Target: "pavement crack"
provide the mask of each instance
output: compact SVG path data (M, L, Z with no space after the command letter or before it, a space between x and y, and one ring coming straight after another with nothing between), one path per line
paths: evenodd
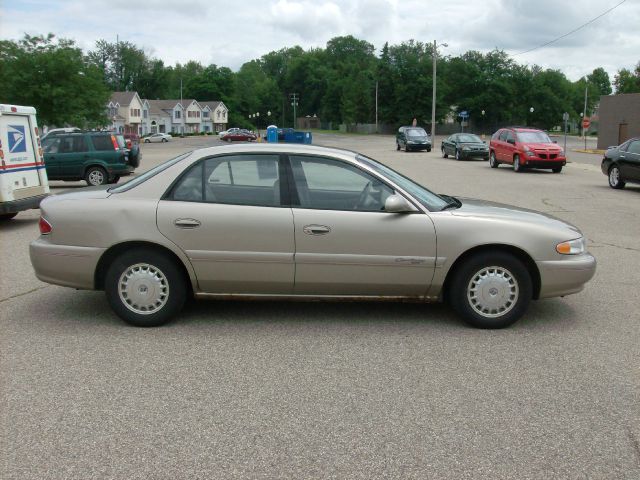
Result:
M640 249L636 248L623 246L615 244L610 243L600 242L593 240L590 239L591 243L591 246L597 247L602 246L607 246L621 249L636 252L640 252Z
M559 212L569 212L564 207L557 205L553 204L549 198L542 198L542 203L547 206L558 210L555 211Z
M627 433L630 441L632 445L635 455L637 463L640 464L640 442L629 426L626 426Z
M13 299L16 298L30 294L43 289L51 287L49 286L51 285L46 285L44 286L38 287L25 292L20 293L1 299L0 298L0 303L2 303Z

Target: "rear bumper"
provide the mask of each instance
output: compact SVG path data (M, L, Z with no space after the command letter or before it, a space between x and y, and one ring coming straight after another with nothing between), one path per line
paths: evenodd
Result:
M49 195L47 194L40 195L26 198L7 202L0 203L0 214L8 214L15 213L26 210L31 209L35 209L39 208L40 202Z
M38 279L48 283L81 289L94 289L94 275L99 259L106 249L102 248L59 245L52 244L44 236L30 243L30 259Z
M540 273L541 281L541 288L539 298L546 298L566 295L579 292L583 289L585 284L594 276L596 269L596 260L589 252L581 255L569 256L565 259L556 261L544 261L536 262Z

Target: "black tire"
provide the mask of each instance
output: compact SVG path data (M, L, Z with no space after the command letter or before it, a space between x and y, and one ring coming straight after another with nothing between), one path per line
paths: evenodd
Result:
M85 180L89 186L96 186L103 185L108 183L108 177L107 173L104 168L98 166L94 166L86 170L85 176Z
M442 157L444 158L448 158L448 153L447 155L446 151L444 147L441 148L442 153Z
M461 160L460 152L457 148L455 154L455 159L459 161Z
M404 148L405 152L409 152L410 150L410 149L407 143L406 142Z
M552 168L552 172L555 173L561 173L563 168L561 165L560 167L558 167Z
M489 164L491 168L498 168L498 167L500 164L497 160L495 156L495 152L492 151L490 154L489 159Z
M608 177L609 184L611 188L617 189L621 189L625 187L626 183L622 178L618 165L612 165L609 170Z
M431 147L429 147L425 150L427 150L427 152L431 152Z
M396 149L398 152L401 148L398 142L396 142Z
M514 256L505 252L488 252L476 254L468 259L453 272L453 276L449 285L448 298L452 307L462 318L467 323L477 328L490 329L504 328L513 324L526 312L533 295L532 281L530 274L522 262ZM473 286L480 290L480 295L472 294ZM489 278L481 276L483 272L489 274ZM489 305L496 310L489 311ZM486 282L483 287L479 282ZM491 275L495 275L495 279L491 279ZM500 313L500 309L504 309L504 313ZM494 289L497 293L493 294ZM494 301L493 296L497 297Z
M12 213L0 214L0 221L6 221L10 220L16 216L17 214L17 212Z
M513 162L513 166L514 172L518 173L522 172L523 168L520 163L520 158L518 154L517 153L514 157Z
M162 138L162 142L165 143L168 141L166 138Z
M117 183L120 180L121 176L119 175L117 175L110 179L108 183L113 184Z
M186 299L187 287L184 277L178 265L167 255L156 251L144 249L134 249L118 256L107 271L104 282L106 295L109 303L114 312L122 319L129 324L140 327L156 327L167 323L180 312ZM148 307L135 304L136 299L127 293L123 277L128 270L133 275L139 276L135 284L139 289L146 288L144 293L151 291L150 297L157 293L156 305L150 305L154 301L147 298L138 299L149 303ZM150 313L142 313L151 311L144 308L158 308ZM122 296L119 289L123 289Z
M150 143L150 140L149 139L145 139L144 142L145 143Z

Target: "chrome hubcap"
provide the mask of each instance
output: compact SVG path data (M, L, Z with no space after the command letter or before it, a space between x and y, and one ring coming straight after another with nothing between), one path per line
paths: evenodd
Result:
M145 263L139 263L129 267L124 271L120 277L118 285L118 290L120 298L124 305L130 310L138 314L147 315L152 314L160 310L166 304L169 294L169 285L166 277L162 271L156 267Z
M617 185L619 181L619 170L616 168L612 168L609 175L611 185Z
M93 170L89 175L89 182L94 185L101 185L104 181L104 176L101 171L97 170Z
M467 288L467 296L469 303L475 312L486 318L494 318L502 316L509 312L513 308L517 302L519 294L519 289L516 279L510 271L503 267L495 266L483 268L472 276Z

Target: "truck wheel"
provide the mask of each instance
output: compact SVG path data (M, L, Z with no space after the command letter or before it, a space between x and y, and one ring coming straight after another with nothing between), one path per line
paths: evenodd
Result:
M168 322L179 313L184 304L187 290L184 277L175 262L163 253L146 249L134 249L118 256L107 271L104 284L106 295L110 305L116 314L126 322L132 325L142 327L153 327L162 325Z
M90 167L87 171L85 175L85 180L89 186L98 186L107 183L108 179L106 171L102 167L94 166L95 167Z

